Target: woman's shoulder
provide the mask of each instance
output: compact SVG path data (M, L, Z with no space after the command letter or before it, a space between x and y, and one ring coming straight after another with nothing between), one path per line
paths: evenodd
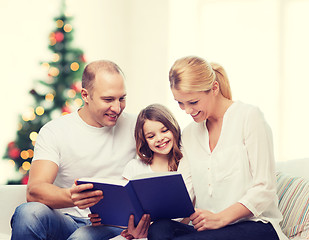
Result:
M233 111L239 115L241 114L247 117L256 117L263 116L263 114L259 107L255 105L246 103L240 101L236 101L235 103L234 101L234 107L235 111Z

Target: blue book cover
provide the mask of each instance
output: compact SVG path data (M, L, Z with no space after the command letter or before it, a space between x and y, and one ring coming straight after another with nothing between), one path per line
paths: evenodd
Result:
M94 186L94 190L103 190L103 199L98 203L92 207L90 209L92 213L98 213L100 216L102 225L103 224L127 227L129 217L132 213L134 216L136 226L144 213L150 214L151 222L160 219L166 219L183 218L188 217L194 212L194 208L186 188L181 174L174 172L169 172L167 173L158 173L142 175L130 181L122 180L100 179L82 178L78 180L78 184L87 183L92 183Z

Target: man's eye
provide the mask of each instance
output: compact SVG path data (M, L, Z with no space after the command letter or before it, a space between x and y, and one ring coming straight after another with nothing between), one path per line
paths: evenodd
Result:
M118 100L121 102L122 102L126 100L126 99L127 98L123 97Z

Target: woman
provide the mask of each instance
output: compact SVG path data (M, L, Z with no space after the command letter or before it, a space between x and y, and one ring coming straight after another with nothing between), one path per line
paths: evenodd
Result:
M280 221L282 217L277 205L276 185L272 137L272 133L261 112L258 108L241 102L232 100L230 85L225 71L219 64L210 64L206 61L198 57L186 57L177 60L171 68L169 77L171 90L181 109L192 116L194 121L185 128L182 136L184 157L180 163L179 170L183 171L183 176L191 176L196 199L196 212L190 216L193 226L187 225L169 220L157 221L150 226L148 239L193 239L240 240L261 239L265 240L286 239L279 226Z

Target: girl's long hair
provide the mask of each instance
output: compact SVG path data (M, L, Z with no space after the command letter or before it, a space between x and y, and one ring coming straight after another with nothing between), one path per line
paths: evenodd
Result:
M145 138L143 127L146 120L156 121L160 122L167 128L172 132L174 139L174 143L172 149L168 155L169 163L168 162L169 167L169 171L176 171L180 160L183 156L180 149L181 147L181 130L178 123L171 112L167 108L160 104L152 104L143 109L138 115L135 130L136 150L138 155L143 162L147 164L151 164L153 157L153 151L149 147Z

